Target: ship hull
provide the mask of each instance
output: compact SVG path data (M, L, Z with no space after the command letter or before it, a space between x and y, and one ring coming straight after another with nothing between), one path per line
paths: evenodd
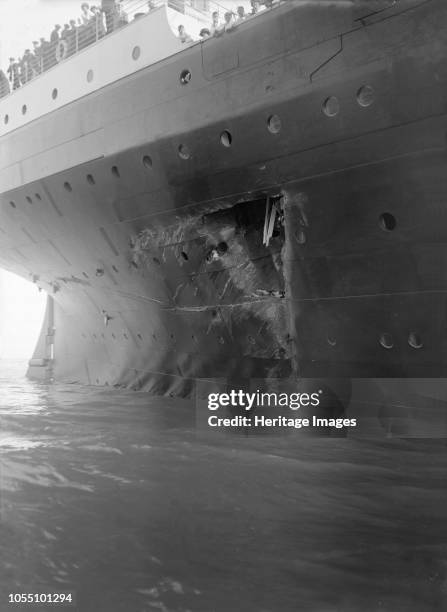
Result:
M221 380L233 386L252 380L277 380L292 378L443 377L447 367L446 340L439 330L446 328L446 191L447 37L440 26L447 12L441 1L407 2L360 18L353 8L284 6L221 38L204 42L65 106L2 137L2 159L9 158L2 170L2 265L37 282L54 299L54 314L46 320L34 359L46 359L45 371L57 380L113 385L188 396L200 380ZM191 78L181 83L185 69Z

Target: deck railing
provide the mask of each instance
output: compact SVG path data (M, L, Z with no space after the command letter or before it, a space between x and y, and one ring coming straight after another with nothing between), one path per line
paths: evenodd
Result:
M103 7L94 13L89 11L76 20L71 19L69 28L63 28L49 41L42 39L32 52L28 50L20 59L11 62L5 73L0 70L0 98L5 96L20 88L46 71L61 62L67 59L111 33L127 25L132 21L139 18L164 5L184 14L201 16L202 22L207 15L211 27L212 12L218 12L220 17L228 12L228 8L213 0L154 0L150 2L146 0L125 0L121 2L103 2ZM259 3L261 8L273 8L286 0L263 0ZM249 12L246 17L251 17Z

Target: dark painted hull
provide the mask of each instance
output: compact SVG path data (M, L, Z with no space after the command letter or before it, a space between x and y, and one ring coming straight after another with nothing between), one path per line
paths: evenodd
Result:
M52 376L60 380L114 385L185 395L192 392L196 379L224 379L235 385L251 380L297 377L444 377L447 367L446 309L447 265L445 200L447 189L445 130L447 105L447 8L441 0L403 2L369 16L355 8L286 5L258 18L245 28L189 49L73 103L3 137L2 146L10 150L13 163L34 159L35 179L2 193L3 266L32 278L55 298L54 361L50 362ZM265 244L265 211L274 203L278 210L269 244ZM45 325L35 357L48 357ZM191 81L183 86L178 79L183 69L191 70ZM220 136L224 129L232 135L231 147L223 146ZM273 114L281 119L281 131L274 133L277 122L267 123ZM67 162L64 171L52 172L62 157ZM190 158L178 155L181 144L188 146Z

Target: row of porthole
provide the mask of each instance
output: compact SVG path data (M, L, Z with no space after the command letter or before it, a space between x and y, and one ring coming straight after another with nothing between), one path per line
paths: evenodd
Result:
M267 125L270 132L275 134L280 132L281 126L281 119L276 115L271 115L267 121ZM178 154L180 158L186 160L192 156L189 147L184 144L180 144L178 148ZM232 143L232 135L228 130L224 130L221 134L221 143L226 147L230 147ZM144 155L142 158L142 163L146 169L152 169L153 163L152 158L148 155ZM111 167L111 172L116 178L120 178L120 172L118 167L115 165ZM88 174L86 177L87 182L91 185L95 185L96 182L92 174ZM64 184L64 188L69 192L72 192L72 186L67 180ZM10 202L11 206L15 207L14 202ZM31 199L27 197L27 199L31 204ZM40 198L36 193L36 197Z
M180 75L180 81L182 84L186 84L190 82L191 76L191 72L188 70L183 70ZM132 57L135 61L140 57L141 51L140 46L135 46L132 51ZM91 69L89 69L86 74L86 79L88 83L92 83L94 76L94 71ZM51 95L52 99L55 100L57 99L59 93L57 88L53 88ZM26 104L24 104L21 109L22 115L26 114L28 109ZM6 126L9 122L9 114L5 114L3 120Z
M138 339L142 341L143 339L142 335L139 332L137 335ZM123 333L123 337L127 340L128 340L128 336L124 331ZM94 333L93 335L92 333L92 337L95 341L97 339L97 335ZM84 339L87 339L87 335L84 333L81 334ZM116 339L116 336L113 332L111 335L113 339ZM106 334L102 333L101 336L104 340L105 339L105 335Z
M371 86L365 85L358 90L356 96L357 101L360 106L365 108L371 105L374 101L374 91ZM323 102L323 112L329 117L334 117L340 112L340 104L337 96L330 96ZM270 132L276 134L281 130L281 123L280 118L276 115L272 115L268 120L268 128ZM188 70L183 70L180 74L180 80L181 84L185 85L189 83L191 79L191 72ZM221 136L221 141L224 146L231 146L232 139L231 135L228 131L224 131ZM132 52L132 56L134 60L138 59L140 55L140 49L137 45ZM86 80L90 83L93 81L94 73L92 69L89 69L86 76ZM58 88L52 89L52 99L55 100L58 96ZM22 115L25 115L27 111L27 104L22 105ZM9 115L5 113L4 120L5 125L9 123Z
M356 100L361 107L366 108L372 105L375 99L375 93L373 87L369 85L364 85L356 91ZM323 112L330 117L336 116L340 110L340 104L338 98L335 96L329 96L323 103ZM184 69L180 74L180 81L182 85L187 85L191 80L192 76L190 70ZM278 133L281 128L281 123L278 116L274 115L271 119L278 121L279 125L270 124L270 118L269 121L269 130L273 133ZM223 142L224 146L231 146L231 138L228 145ZM228 143L228 139L224 136L226 143ZM140 48L136 47L134 50ZM223 135L227 134L225 131Z
M30 204L34 203L31 197L32 196L27 195L26 197L26 201ZM37 200L41 201L42 199L39 193L35 193L34 196ZM16 208L16 205L14 201L10 201L9 203L11 207Z
M374 89L369 85L365 85L358 90L356 94L356 99L358 103L361 107L366 108L372 105L375 99ZM329 117L333 117L339 114L340 108L340 102L336 96L328 96L323 103L322 109L324 114Z
M58 90L59 89L55 88L52 91L52 99L54 100L57 98L58 94ZM24 104L21 110L23 116L27 113L28 108L26 104ZM6 126L9 122L9 115L5 113L3 121Z
M280 117L276 114L268 116L267 123L267 128L271 134L277 134L281 131L282 125ZM391 231L395 228L395 221L393 217L390 213L384 213L381 218L381 223L384 230ZM227 148L231 147L233 142L233 136L229 130L224 130L220 136L220 141L223 146ZM189 147L184 144L180 144L178 148L178 154L181 159L186 160L190 159L191 155ZM364 86L358 91L357 95L358 99L362 90L368 90L371 102L368 105L365 101L360 105L367 106L372 103L373 95L371 86ZM151 169L153 165L152 158L146 154L142 159L142 163L147 169ZM324 108L330 108L335 99L339 110L338 99L334 97L329 97L324 104ZM120 173L118 168L115 164L111 169L112 174L117 178L120 178ZM87 174L87 182L92 185L96 184L94 178L91 174ZM70 182L65 182L63 187L71 193L72 189ZM53 98L57 98L57 89L53 89ZM332 113L324 111L329 116L333 116L339 112ZM22 113L26 114L26 104L22 109ZM8 115L5 115L5 123L8 123ZM88 74L91 74L91 81L94 73L90 70ZM15 203L11 201L11 206L15 208ZM37 193L36 198L40 199ZM31 203L30 198L26 199ZM368 99L361 97L365 100Z
M92 69L89 69L86 74L86 78L87 82L91 83L93 81L94 73ZM59 92L57 88L53 88L51 95L52 99L55 100L57 99ZM24 104L21 110L23 116L27 113L28 108L26 104ZM6 126L9 122L10 118L8 114L5 114L3 120Z
M397 225L397 221L393 214L386 212L380 215L379 220L379 224L382 229L387 232L394 231ZM296 237L299 244L305 244L306 240L305 233L301 230L297 233ZM148 156L143 156L142 161L143 165L148 168L152 168L152 159ZM86 179L87 183L93 186L96 182L92 174L87 174ZM113 175L119 178L120 176L119 170L117 166L112 166L111 171ZM67 181L63 183L65 189L70 192L72 191L72 185ZM188 258L186 253L182 251L181 255L186 262ZM29 196L25 196L28 203L32 204L32 198ZM40 201L41 197L39 193L35 193L35 198ZM9 201L11 207L16 208L16 205L14 201ZM158 259L154 258L155 263L159 263Z
M394 348L394 340L392 335L388 333L382 333L379 338L379 342L382 347L388 350ZM419 349L423 348L423 343L421 337L416 332L410 332L408 339L409 346L415 349ZM328 344L334 348L337 344L337 340L333 337L327 337ZM252 336L248 334L247 339L250 344L255 344L257 340ZM218 338L219 343L223 344L226 340L220 335ZM197 343L197 338L192 334L191 339ZM143 339L140 333L137 334L138 339L142 341ZM152 339L156 341L157 339L156 334L152 334ZM123 338L128 339L127 333L123 333ZM174 334L170 334L170 339L175 340ZM93 339L97 339L97 334L92 334ZM111 335L114 340L116 336L113 332ZM102 335L103 339L105 337L103 333ZM86 338L85 334L81 335Z
M394 215L388 212L380 214L379 221L379 225L383 231L388 232L393 232L397 225L396 217L395 219ZM303 229L299 229L295 234L295 238L298 244L303 245L307 243L307 237Z
M415 349L419 349L423 348L423 343L421 337L416 332L411 332L408 337L408 343L411 348ZM379 340L381 346L386 349L392 349L394 346L394 340L392 335L388 333L382 333Z
M410 332L407 340L410 347L414 349L420 349L424 347L423 342L419 334L415 332ZM380 335L379 340L379 344L384 348L389 350L394 348L394 340L393 336L389 333L384 332ZM328 344L332 347L337 346L337 342L336 338L332 336L328 336L327 339Z
M250 344L255 344L256 342L255 338L248 334L247 339ZM225 340L223 336L218 336L218 341L220 344L224 344ZM196 336L192 335L191 338L194 342L199 342ZM98 339L97 334L93 333L92 336L93 339L96 340ZM175 335L170 333L170 339L175 341ZM152 334L152 339L156 341L158 337L154 334ZM128 341L128 335L125 333L123 333L123 337ZM138 332L137 336L141 341L143 340L142 336ZM116 335L113 333L111 333L111 337L116 340ZM101 337L105 340L105 336L102 332ZM84 334L81 336L86 339L88 337Z
M275 114L272 115L267 118L267 128L269 132L273 134L277 134L281 131L282 125L281 120L279 116ZM220 141L222 145L226 148L230 148L233 143L233 137L232 133L228 130L223 130L220 135ZM178 154L181 159L186 160L191 159L191 152L189 148L186 144L180 144L178 147ZM150 167L153 166L151 162Z

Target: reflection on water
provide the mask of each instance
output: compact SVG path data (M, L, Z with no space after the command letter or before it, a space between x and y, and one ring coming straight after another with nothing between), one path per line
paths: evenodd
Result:
M144 394L58 385L47 387L16 377L23 365L0 362L0 511L0 610L51 609L42 607L7 606L9 592L75 591L78 611L137 612L289 612L385 612L446 610L447 598L446 458L444 444L430 441L325 439L215 437L208 439L194 430L194 405L189 401L150 397Z

